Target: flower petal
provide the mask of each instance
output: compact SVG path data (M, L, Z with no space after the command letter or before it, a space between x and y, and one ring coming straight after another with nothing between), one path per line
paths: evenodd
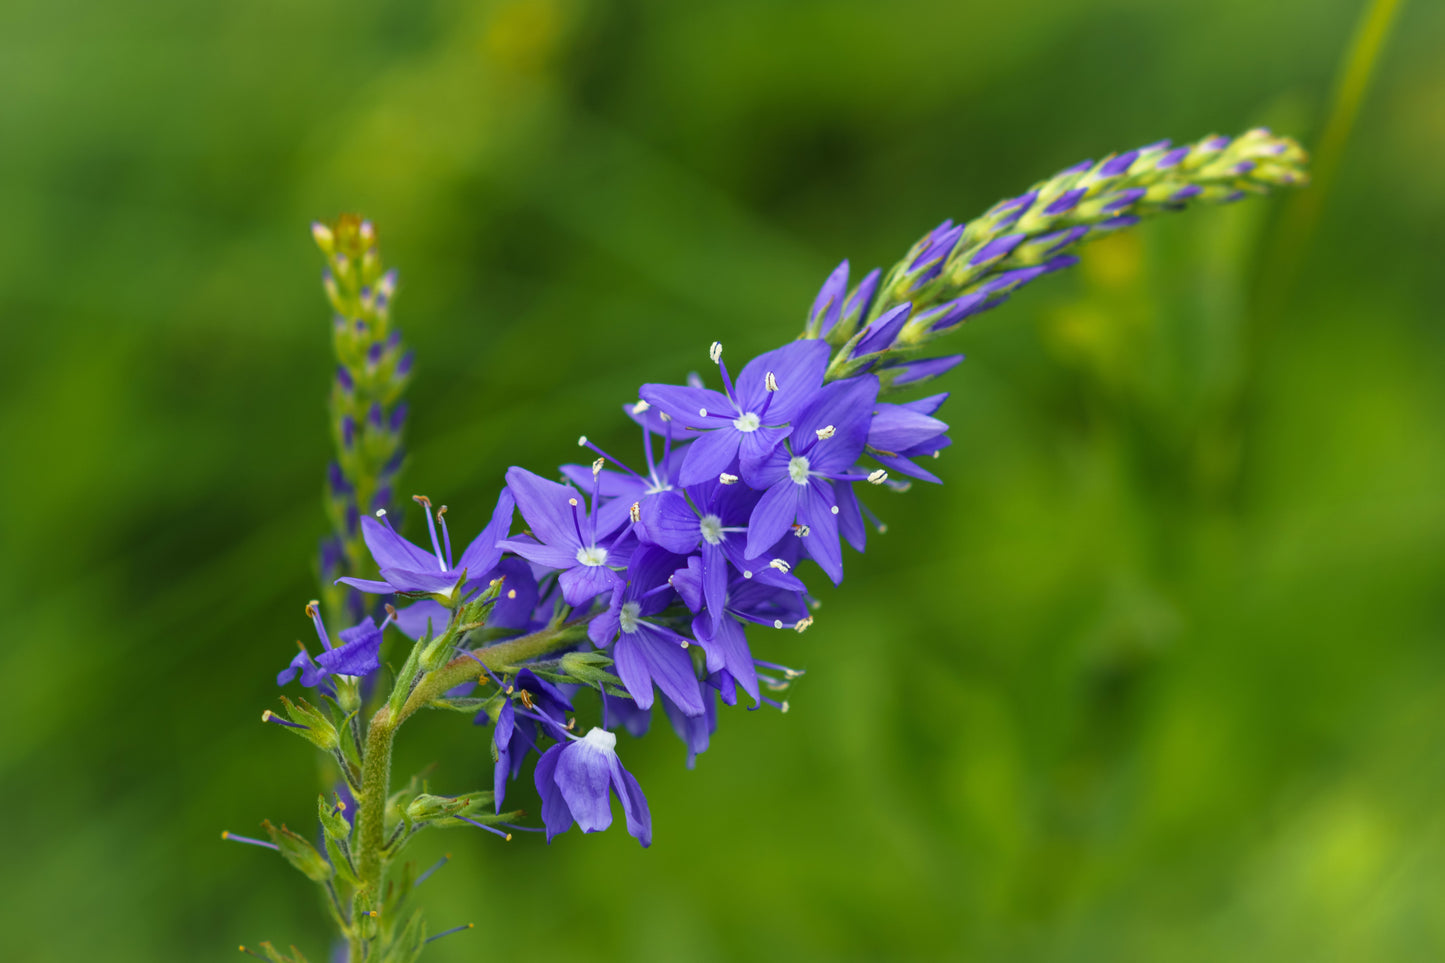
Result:
M650 497L640 509L642 525L639 535L643 540L664 548L671 552L684 555L696 549L700 540L699 518L681 494L673 491L665 491Z
M774 374L777 387L776 396L769 407L766 421L775 424L790 421L797 412L806 405L822 383L830 352L827 342L819 339L799 340L754 358L743 369L735 383L739 406L745 411L756 411L767 400L766 375L770 372Z
M634 777L621 766L620 760L613 756L610 767L611 783L622 805L628 832L632 836L644 847L649 847L652 840L652 827L649 807L640 786Z
M773 485L767 490L753 511L749 520L746 553L748 557L758 557L776 544L789 529L797 516L801 488L789 478L784 478Z
M730 424L702 433L689 445L680 471L680 480L683 485L693 485L710 480L716 480L721 473L728 470L736 457L743 433Z
M575 549L581 547L571 499L582 500L576 489L547 480L523 469L513 467L507 471L507 485L533 535L542 543Z
M541 815L546 828L548 841L570 828L574 820L571 812L555 780L555 775L559 757L564 749L563 745L553 745L541 757L534 768L534 784L542 800Z
M644 401L668 414L676 424L691 428L713 428L736 417L736 412L732 403L723 393L709 389L649 383L642 386L639 394Z
M836 585L841 582L843 575L842 557L838 534L838 520L833 511L837 504L832 488L827 482L815 478L810 480L800 514L810 529L810 535L803 540L807 552Z
M558 580L564 599L569 606L577 607L603 593L622 585L622 580L618 574L605 566L593 566L575 565L559 574Z
M605 830L612 822L609 791L611 778L610 762L615 756L596 747L586 740L573 741L564 747L557 762L554 779L572 815L583 833Z
M511 490L503 488L490 521L463 552L455 567L466 571L475 577L495 567L500 560L502 552L497 543L508 536L515 506L515 500Z

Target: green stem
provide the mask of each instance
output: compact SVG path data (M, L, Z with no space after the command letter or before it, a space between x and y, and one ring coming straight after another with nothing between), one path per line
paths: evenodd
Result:
M496 672L575 644L585 633L588 618L557 624L532 634L459 655L445 665L423 676L394 717L388 705L383 705L370 720L362 763L362 782L358 808L355 843L355 861L360 882L353 904L353 929L349 957L350 963L364 963L366 941L362 934L368 914L380 906L384 882L385 813L395 732L405 720L449 689L478 675L483 666Z

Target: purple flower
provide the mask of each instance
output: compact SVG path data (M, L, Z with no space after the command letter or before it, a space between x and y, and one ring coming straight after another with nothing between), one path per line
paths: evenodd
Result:
M803 631L812 621L800 592L771 586L753 579L735 578L727 587L723 608L724 616L715 622L703 612L702 579L698 559L688 558L688 565L672 574L671 583L689 609L699 613L692 625L695 640L705 653L707 670L711 673L723 672L740 685L757 703L760 695L754 662L743 627L742 621Z
M821 336L826 336L837 324L841 316L847 287L849 264L846 258L829 276L825 281L817 296L809 313L809 330L814 331Z
M777 450L757 469L755 485L767 489L750 516L746 553L754 557L778 542L795 523L808 533L804 539L806 550L836 585L842 578L842 559L838 536L838 503L829 479L857 480L863 478L853 467L863 451L879 385L877 377L866 375L825 385L812 405L800 416L788 445Z
M656 546L643 545L632 556L627 582L614 589L608 609L594 618L588 628L589 638L600 648L613 644L614 670L639 708L648 709L652 705L654 683L688 715L702 715L704 708L691 657L686 650L690 642L668 626L650 618L663 612L674 595L668 578L682 562L681 558Z
M801 340L755 358L744 367L735 385L729 377L717 343L711 353L721 370L725 392L702 388L655 384L644 384L640 393L643 400L667 413L677 424L700 433L689 445L680 475L681 484L690 485L716 478L739 461L744 478L789 435L786 426L809 402L822 383L829 355L828 345L822 340Z
M625 551L618 551L618 539L608 540L615 530L600 524L595 480L590 513L584 499L575 488L549 481L522 469L514 467L507 471L507 483L533 536L503 540L499 546L542 566L560 571L558 581L567 605L578 606L623 583L611 565L625 565L627 558Z
M363 677L380 668L379 651L386 625L392 621L390 616L379 628L369 616L355 626L340 631L341 646L333 646L315 601L306 606L306 614L311 618L322 645L322 652L313 663L305 647L277 677L277 685L285 685L299 673L303 686L314 687L324 685L329 676Z
M489 575L501 559L502 550L497 545L510 526L514 505L512 494L505 488L499 497L490 522L468 546L453 565L450 539L445 520L445 506L436 513L441 525L442 541L438 540L437 527L433 520L430 501L422 495L414 498L425 509L433 551L428 552L399 535L392 527L384 510L377 513L380 522L368 516L361 519L363 536L385 582L347 577L339 580L364 592L379 594L399 593L437 595L450 601L453 591L465 575L466 581L461 593L463 599L490 580Z
M765 554L750 557L745 550L748 520L761 495L756 491L737 483L723 484L715 479L686 489L687 498L673 491L658 496L641 510L645 529L644 538L676 554L687 556L699 551L704 595L715 622L721 615L729 563L739 571L781 587L802 589L802 583L788 572L789 565L773 563Z
M910 458L933 455L952 444L945 434L948 424L932 416L949 396L944 393L901 404L878 404L868 429L867 442L868 453L887 468L898 473L936 483L942 483L936 476L912 462Z
M705 712L701 715L689 715L664 695L661 700L665 712L675 732L688 749L687 768L694 768L697 755L708 749L711 734L717 729L717 716L716 695L705 691L703 697Z
M531 670L523 669L515 677L514 688L525 691L534 709L532 713L518 714L509 698L499 710L494 733L494 744L498 756L494 769L494 798L497 812L501 813L508 777L515 779L520 772L528 752L537 750L538 726L539 721L547 735L560 743L566 740L567 734L565 728L566 714L574 708L566 695L557 687L535 675Z
M534 781L542 800L542 816L549 840L570 828L574 820L584 834L604 830L611 826L612 816L609 793L614 793L622 805L628 831L645 847L651 843L651 819L646 800L635 778L623 768L615 752L616 736L605 730L593 727L586 735L549 748L535 766Z
M539 589L530 565L523 560L509 556L503 559L489 574L493 578L500 577L504 579L498 598L487 615L485 623L489 628L499 628L523 631L529 628L539 599ZM442 633L450 621L451 613L446 607L431 599L425 599L414 603L398 611L395 620L398 630L414 641L426 636L434 638Z
M583 435L578 444L589 448L605 459L621 468L622 472L604 469L594 472L594 466L564 465L561 470L564 476L574 484L584 488L592 485L595 476L598 492L604 500L598 510L598 526L609 532L627 523L634 503L643 511L659 493L675 491L680 487L679 475L685 453L683 446L673 447L671 429L664 433L664 451L661 461L654 459L651 431L645 424L643 434L647 474L642 475L593 444ZM646 539L645 527L639 526L637 534Z

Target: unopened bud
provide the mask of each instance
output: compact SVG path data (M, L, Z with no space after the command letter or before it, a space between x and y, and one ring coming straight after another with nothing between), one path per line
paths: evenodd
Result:
M320 221L312 222L311 229L314 241L322 252L328 255L333 254L335 238L331 229Z

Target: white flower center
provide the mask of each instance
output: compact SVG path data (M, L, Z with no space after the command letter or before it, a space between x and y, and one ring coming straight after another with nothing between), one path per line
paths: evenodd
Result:
M615 753L616 737L614 733L594 727L580 740L590 746L608 753Z
M605 548L595 546L587 547L583 546L576 551L576 558L580 564L593 567L605 565L608 553Z
M623 633L631 634L636 632L640 617L640 603L636 601L630 601L622 604L619 616L620 628Z
M716 515L710 514L701 518L700 527L702 538L710 545L718 545L724 538L722 520Z
M749 433L758 430L761 424L759 416L753 412L749 412L741 415L733 421L734 426L741 432Z
M793 482L798 485L806 485L808 481L810 465L808 458L801 456L795 456L789 461L788 472Z

